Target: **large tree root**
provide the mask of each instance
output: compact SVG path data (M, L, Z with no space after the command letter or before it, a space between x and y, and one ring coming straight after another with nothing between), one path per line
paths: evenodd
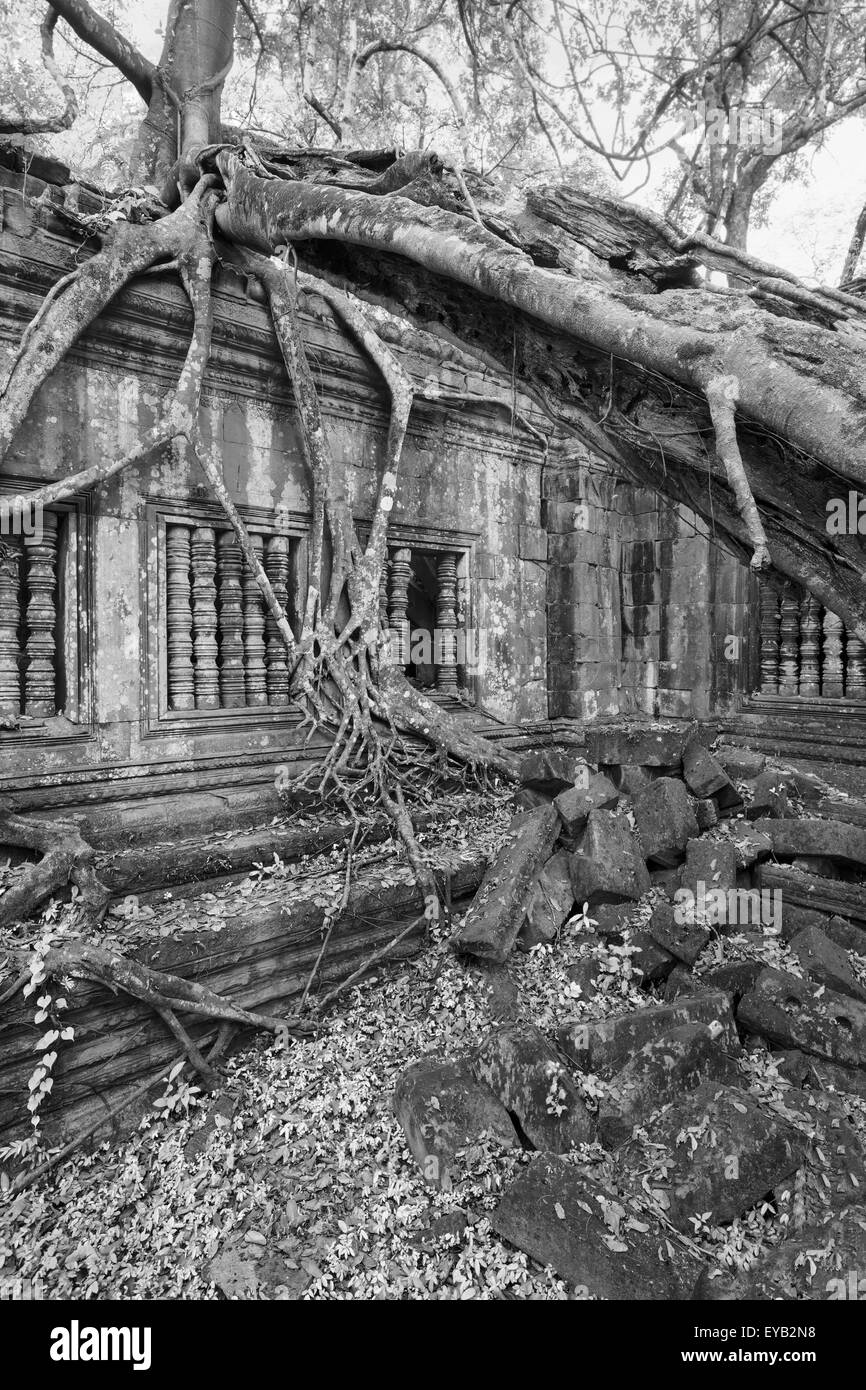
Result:
M31 819L8 813L0 816L0 843L42 853L43 858L25 869L20 879L0 897L0 928L35 913L52 895L63 890L71 882L78 888L82 905L89 917L98 919L104 914L110 895L97 878L93 866L95 851L81 836L77 826L72 822Z

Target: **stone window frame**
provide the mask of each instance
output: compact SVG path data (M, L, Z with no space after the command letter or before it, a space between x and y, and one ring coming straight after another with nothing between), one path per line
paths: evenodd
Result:
M58 676L65 688L61 723L58 716L21 716L26 721L20 729L0 730L0 740L5 747L15 743L50 742L52 746L95 739L93 712L95 707L92 637L93 585L93 515L91 495L78 493L46 509L65 518L63 538L58 548L58 617L57 626L62 642L56 649ZM45 480L4 476L0 481L0 499L18 496L23 498L45 486Z
M231 708L172 710L168 704L166 526L173 524L210 526L224 531L229 524L220 505L199 497L185 499L150 497L144 501L145 523L142 528L144 587L142 610L142 737L146 739L174 734L234 732L252 726L292 726L300 722L301 712L293 705L242 706ZM290 590L300 598L306 588L307 542L311 520L309 513L267 508L256 505L236 504L237 511L252 533L286 535L290 541ZM287 613L297 633L296 612Z
M391 521L388 528L387 543L388 551L405 547L424 553L456 552L459 556L457 567L457 609L464 617L464 628L471 630L476 626L477 600L477 580L475 559L481 535L479 531L467 531L419 526ZM466 675L465 688L470 691L473 705L477 707L480 697L481 675L477 672ZM361 543L365 544L369 534L370 522L366 519L356 519L356 527ZM432 687L420 687L424 692L436 697L438 692Z

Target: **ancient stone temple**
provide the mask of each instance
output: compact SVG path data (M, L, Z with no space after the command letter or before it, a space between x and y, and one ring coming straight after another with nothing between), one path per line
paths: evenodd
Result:
M467 719L507 737L529 727L548 741L572 724L625 715L718 722L773 742L794 739L800 753L821 760L840 720L854 762L866 686L866 653L836 617L793 588L762 587L714 539L710 525L619 479L573 439L548 438L550 424L531 400L494 400L481 371L451 365L442 384L443 400L415 410L390 538L390 562L380 598L396 656L412 677ZM37 486L128 450L152 428L161 400L176 378L189 335L189 308L174 280L154 274L117 299L43 389L0 479L0 720L0 790L16 809L135 806L179 792L268 800L281 767L291 769L316 754L296 737L285 650L224 519L195 463L169 450L152 452L108 482L45 511L34 526L13 502ZM206 386L205 429L220 451L225 478L277 594L297 628L309 519L307 488L286 377L262 309L227 272L220 281L214 351ZM26 171L1 168L0 336L8 359L48 288L75 263L79 245L63 215L62 170L45 160ZM304 323L334 449L346 463L359 530L367 522L387 417L374 371L329 318L308 311ZM418 357L404 364L421 379L433 366Z

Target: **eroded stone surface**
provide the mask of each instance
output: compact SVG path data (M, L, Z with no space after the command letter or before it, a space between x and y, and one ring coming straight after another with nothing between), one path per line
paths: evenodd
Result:
M654 1162L667 1164L667 1176L654 1181L654 1187L665 1195L667 1216L679 1230L694 1231L692 1217L703 1217L709 1225L732 1220L793 1176L805 1157L805 1140L791 1125L770 1118L746 1091L710 1081L660 1113L648 1131ZM638 1171L646 1165L648 1153L645 1145L632 1141L619 1151L624 1163Z
M472 1061L472 1070L477 1080L487 1086L517 1120L523 1132L537 1150L562 1153L584 1142L591 1142L594 1132L594 1124L561 1059L541 1031L532 1025L512 1023L496 1029L484 1040Z
M782 1048L793 1048L848 1066L866 1068L866 1005L813 982L799 979L787 972L766 968L758 977L753 987L741 1000L737 1009L737 1020L749 1031L761 1035Z
M739 1042L728 996L724 992L707 992L681 998L669 1004L651 1006L614 1018L586 1023L577 1021L566 1023L557 1030L557 1042L564 1054L580 1069L607 1078L613 1077L640 1048L674 1028L689 1023L720 1024L722 1029L719 1040L735 1056L739 1051Z
M426 1181L438 1187L449 1187L457 1151L486 1135L501 1150L519 1147L519 1139L505 1108L497 1097L475 1078L468 1063L445 1060L429 1054L411 1065L401 1074L395 1089L393 1104L394 1112L405 1133L408 1145Z
M676 1250L677 1263L671 1261L659 1232L648 1228L647 1220L630 1215L623 1203L573 1164L556 1156L538 1155L510 1187L489 1219L495 1232L542 1265L551 1265L564 1280L589 1296L605 1300L666 1300L683 1298L693 1271Z

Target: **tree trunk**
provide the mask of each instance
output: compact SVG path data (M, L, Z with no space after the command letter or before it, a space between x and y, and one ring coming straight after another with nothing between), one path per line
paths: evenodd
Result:
M175 167L186 151L218 142L221 137L221 98L223 85L232 63L236 0L172 0L167 19L163 48L147 110L140 126L132 162L133 182L154 185L161 189L179 182L190 188L195 182L197 171Z

